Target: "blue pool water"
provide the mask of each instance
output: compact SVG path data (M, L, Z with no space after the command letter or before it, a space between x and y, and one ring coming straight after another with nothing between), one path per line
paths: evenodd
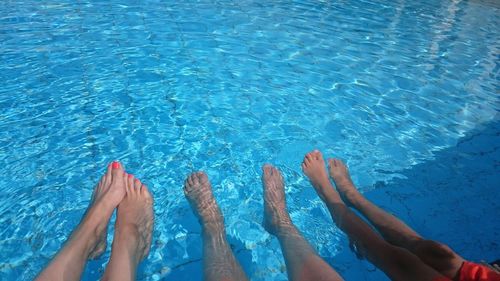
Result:
M294 222L320 254L348 280L387 280L371 264L357 260L348 248L345 236L333 225L329 215L300 170L303 153L318 147L327 157L336 156L347 161L355 181L366 196L398 215L426 237L446 242L466 258L492 260L500 253L499 201L500 121L499 114L500 6L493 1L404 1L309 1L58 1L1 1L0 10L0 280L31 280L61 246L86 209L94 186L110 160L117 159L150 186L155 198L156 223L151 253L138 272L138 280L196 280L201 278L200 228L182 193L182 183L188 172L205 169L214 185L215 195L224 214L229 241L251 280L286 280L285 264L277 241L262 229L261 164L275 163L284 173L289 211ZM100 276L109 256L109 246L107 254L87 265L83 280L95 280ZM112 226L107 241L112 242Z

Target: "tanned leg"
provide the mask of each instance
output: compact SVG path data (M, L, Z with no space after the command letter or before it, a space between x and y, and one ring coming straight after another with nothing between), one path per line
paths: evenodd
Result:
M343 162L337 159L329 159L329 174L334 181L337 189L347 203L362 213L373 225L388 242L396 246L402 247L407 249L419 257L422 261L436 270L448 278L453 278L458 272L464 260L464 259L457 254L447 246L438 242L423 239L421 236L399 219L380 208L368 200L357 190L352 181L347 167Z
M107 172L103 176L95 188L91 202L82 220L63 247L57 254L47 267L39 274L36 280L48 280L52 281L63 280L79 280L85 265L88 258L93 258L99 256L106 248L106 242L107 226L110 218L114 210L125 195L125 173L121 164L117 162L114 162L108 166Z
M102 280L120 280L122 281L135 280L137 265L148 255L151 244L153 223L153 213L152 206L153 200L151 194L146 186L142 184L140 180L136 178L132 175L128 175L126 182L126 196L118 206L117 217L115 224L115 231L110 260L107 266Z
M280 243L287 267L288 276L290 281L323 280L329 280L334 281L339 280L343 280L334 269L327 264L314 250L301 234L292 222L286 208L286 204L283 178L279 170L270 165L263 166L263 175L262 179L264 191L264 225L267 231L277 237Z
M333 187L328 178L323 157L319 151L313 151L306 155L301 167L310 180L317 193L327 206L334 221L340 229L344 231L357 248L360 254L364 256L371 262L383 271L387 276L393 280L417 280L428 281L441 276L439 273L424 263L416 256L407 250L390 244L383 239L364 221L345 205L337 191Z

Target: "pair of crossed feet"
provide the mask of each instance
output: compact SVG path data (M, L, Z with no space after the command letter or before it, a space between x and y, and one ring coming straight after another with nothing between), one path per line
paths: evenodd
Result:
M152 197L147 187L138 179L131 174L127 174L122 165L118 162L113 162L108 167L106 172L102 177L94 190L91 203L83 220L81 225L91 229L94 236L89 238L89 248L88 258L95 258L101 255L106 249L107 226L111 215L115 208L117 209L117 215L115 225L115 234L113 244L113 248L116 245L132 249L131 254L133 259L139 261L143 259L149 252L151 241L153 222ZM78 238L79 229L75 233Z
M262 179L264 191L264 226L269 233L276 235L281 229L286 230L291 223L290 217L286 208L286 204L283 178L279 170L271 165L267 164L263 166L263 174ZM202 225L210 230L217 231L222 231L224 226L222 215L213 195L211 185L205 172L195 172L188 176L185 182L184 191L187 198L193 210L198 217ZM302 165L302 169L311 182L319 196L324 200L329 193L336 192L329 183L329 179L322 154L317 149L305 155ZM348 203L352 203L361 195L354 186L351 179L347 168L343 162L337 159L329 159L329 173L334 182L339 192Z

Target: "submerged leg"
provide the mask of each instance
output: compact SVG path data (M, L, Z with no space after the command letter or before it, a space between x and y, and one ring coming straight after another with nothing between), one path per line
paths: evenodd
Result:
M376 228L386 240L393 245L405 248L412 252L428 265L447 277L452 278L457 274L464 260L447 246L437 242L423 239L421 236L399 219L380 208L365 198L355 187L351 179L347 168L342 161L335 159L329 159L329 173L335 183L337 189L350 206L355 208L363 214Z
M145 258L149 252L151 244L153 223L152 197L147 187L131 175L128 175L126 182L126 196L118 206L117 217L115 224L115 232L110 260L105 270L104 275L102 280L135 280L136 271L137 267L141 260Z
M428 281L441 276L439 273L424 263L416 256L405 249L390 244L383 239L364 221L345 205L337 191L333 187L328 178L323 157L319 151L313 151L305 156L302 166L304 172L310 180L317 193L327 206L334 221L340 229L344 231L357 248L358 252L383 271L393 280L424 280Z
M125 180L123 167L118 162L114 162L108 166L107 172L102 177L98 184L95 188L91 202L82 220L78 226L73 232L64 246L46 268L37 276L36 280L80 280L80 277L88 258L93 258L99 256L106 248L106 242L107 226L110 218L114 210L125 195Z
M265 212L264 217L264 225L267 231L277 237L280 243L287 267L288 276L290 280L343 280L332 267L331 267L322 259L317 254L291 221L286 206L283 177L280 172L274 167L270 165L265 165L263 169L264 207Z
M204 278L206 280L233 280L237 281L242 280L248 280L241 266L234 256L227 240L222 215L213 195L210 183L207 176L204 172L196 172L188 176L185 182L184 192L194 212L197 216L202 227Z

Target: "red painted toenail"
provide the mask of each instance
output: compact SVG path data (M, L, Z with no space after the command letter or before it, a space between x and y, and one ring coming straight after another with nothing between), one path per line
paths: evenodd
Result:
M132 174L128 174L128 178L133 178L133 175Z
M136 178L135 181L138 182L139 182L139 179Z
M112 164L112 168L114 169L118 169L120 166L118 162L114 161Z

